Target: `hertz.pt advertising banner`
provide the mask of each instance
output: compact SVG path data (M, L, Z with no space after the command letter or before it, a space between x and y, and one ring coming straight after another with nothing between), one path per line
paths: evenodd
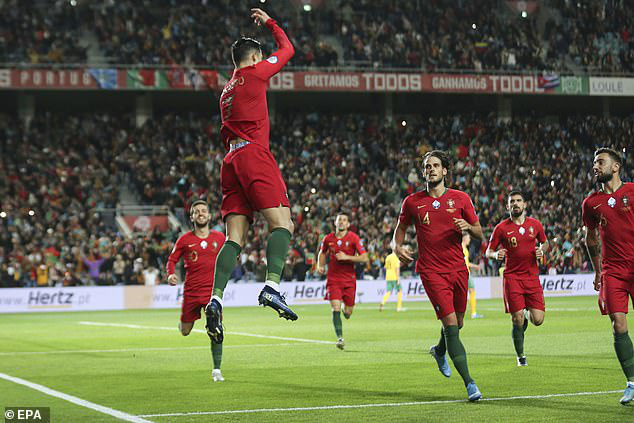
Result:
M184 293L183 286L158 285L154 286L71 287L31 288L12 288L0 289L0 313L106 310L180 308ZM593 274L572 274L570 275L541 275L540 280L546 297L561 296L581 296L596 295L593 286ZM287 282L280 284L288 304L325 304L326 281L311 281L309 282ZM225 306L258 306L257 298L263 284L255 283L237 283L227 285L223 298ZM386 280L357 281L356 303L377 303L381 301L386 291ZM478 299L501 298L503 293L501 277L475 277L474 281ZM419 278L403 278L401 282L404 301L428 301L428 297Z

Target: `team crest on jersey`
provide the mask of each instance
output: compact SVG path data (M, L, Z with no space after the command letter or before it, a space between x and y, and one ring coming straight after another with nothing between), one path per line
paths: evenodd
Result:
M434 200L434 203L433 201L432 205L434 209L439 209L440 206L440 202L438 200Z
M526 232L524 227L520 227L519 232L522 235L526 234L524 233Z
M533 235L534 233L534 229L531 225L529 228L530 235Z
M218 248L218 244L215 240L212 244L214 250Z
M629 198L627 196L623 196L623 199L622 199L624 207L628 207L629 205Z
M447 202L448 209L449 208L454 208L455 203L453 199L449 199Z
M342 245L342 241L340 240L338 240L337 243L338 246L341 246Z
M608 205L612 208L614 208L616 204L616 199L614 197L610 197L608 200Z
M347 247L349 246L349 242L347 240L345 243L346 248Z
M200 244L200 245L202 249L206 249L208 245L208 244L204 239Z

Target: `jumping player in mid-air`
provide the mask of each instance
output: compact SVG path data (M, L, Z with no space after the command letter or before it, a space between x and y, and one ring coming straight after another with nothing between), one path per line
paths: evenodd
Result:
M608 148L601 148L595 152L592 170L601 188L585 199L582 206L583 221L586 228L586 244L595 272L594 288L599 291L599 302L601 313L609 315L612 323L615 352L626 378L626 388L620 402L626 404L634 401L634 348L628 332L627 319L629 297L634 298L634 183L624 183L621 179L622 159L616 151ZM599 234L602 248L599 247Z
M324 236L318 255L318 273L324 275L327 255L329 258L326 289L326 298L331 304L333 324L338 340L336 346L343 351L345 345L343 336L341 316L342 302L345 306L343 315L346 319L350 318L355 304L356 288L356 276L354 263L367 263L368 255L359 236L355 233L348 230L350 225L348 214L340 213L335 218L336 231Z
M222 122L221 137L227 152L221 167L221 183L223 196L221 208L222 217L226 224L226 241L217 258L215 270L213 296L206 309L208 320L207 332L217 342L223 342L223 330L221 321L223 293L240 252L246 241L247 233L255 211L260 212L267 221L270 233L266 247L267 269L265 286L257 298L260 304L275 309L281 317L294 321L298 317L287 305L280 291L279 283L294 228L286 187L277 164L269 148L270 125L266 97L266 89L269 79L281 70L294 54L293 46L280 26L263 11L251 8L251 16L257 24L266 26L272 34L279 49L264 60L260 43L252 38L241 37L232 46L232 57L235 67L232 77L225 86L220 97L220 106Z
M425 154L423 158L423 172L426 182L426 189L409 195L403 202L399 218L394 233L392 245L394 251L403 263L409 263L413 260L412 253L404 243L407 229L411 224L415 224L418 247L418 259L416 263L416 271L420 277L426 292L442 325L441 336L438 344L431 347L430 352L435 359L441 373L448 378L452 375L446 356L447 351L463 380L467 391L469 401L476 401L483 397L469 373L465 349L459 337L459 331L463 324L467 301L468 280L469 276L462 248L463 233L468 232L474 239L482 239L482 230L472 202L466 193L446 187L445 183L450 167L450 161L445 152L435 150Z
M511 314L512 324L512 337L517 357L517 366L527 366L527 362L524 352L524 334L528 326L529 319L535 326L540 326L544 322L545 312L545 306L543 290L539 277L538 261L542 260L548 245L543 226L538 220L526 216L526 204L523 194L518 191L511 191L508 196L507 208L511 217L499 223L494 229L485 255L490 259L505 260L505 269L503 275L504 300L506 312Z
M178 284L178 277L175 272L176 265L182 256L184 260L186 276L185 277L183 298L179 328L183 336L189 335L196 320L201 318L201 310L208 304L212 293L214 268L217 255L225 240L223 233L209 229L210 216L208 204L202 200L195 200L190 207L190 219L194 226L194 230L182 235L176 242L167 262L167 280L170 285ZM216 343L212 337L211 347L213 362L212 378L214 382L224 380L220 369L222 357L222 343Z

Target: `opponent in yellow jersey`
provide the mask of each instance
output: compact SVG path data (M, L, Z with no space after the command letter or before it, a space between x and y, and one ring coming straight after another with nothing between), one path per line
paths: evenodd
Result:
M392 292L396 290L397 292L397 311L399 312L404 310L402 307L402 288L399 282L400 272L400 261L395 253L393 252L387 256L386 255L385 262L386 278L387 286L386 293L380 305L379 310L382 311L386 302L389 298Z
M472 319L485 317L484 316L476 312L476 297L475 288L472 277L469 275L468 283L469 293L469 302L471 314ZM470 235L467 233L463 235L462 245L463 253L465 257L465 262L468 270L470 274L471 269L479 270L481 266L474 264L470 263L469 258L469 253L468 246L471 241Z

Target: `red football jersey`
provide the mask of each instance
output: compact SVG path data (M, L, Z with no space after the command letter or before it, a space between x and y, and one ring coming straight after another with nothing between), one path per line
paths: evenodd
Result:
M355 253L364 254L366 250L359 236L353 232L348 231L346 235L341 238L337 238L334 232L329 234L322 239L321 250L322 254L327 254L330 260L328 265L327 280L330 282L356 283L356 274L353 262L345 261L338 261L336 258L336 253L341 252L351 256L355 255Z
M504 273L507 274L520 274L539 275L535 248L538 242L542 243L546 242L546 238L543 226L539 221L530 217L527 217L522 225L517 225L509 218L499 223L494 229L489 242L489 248L495 252L500 244L507 250Z
M214 274L216 257L225 241L225 235L217 231L211 230L207 238L200 238L191 231L181 236L176 242L172 251L169 256L166 267L168 276L174 273L176 265L182 256L184 260L186 274L184 285L184 289L185 295L200 297L210 297L213 286L213 278Z
M628 278L634 275L634 183L624 183L613 195L601 192L595 192L585 199L582 206L582 214L584 225L591 230L599 228L600 237L602 246L602 270L609 274Z
M283 68L294 54L294 48L284 32L273 19L268 19L265 25L272 33L279 49L266 59L254 65L235 70L232 77L225 86L220 97L220 106L222 122L221 135L225 147L229 149L229 140L239 137L269 149L269 138L270 126L266 94L266 90L269 79Z
M418 248L418 259L416 265L416 272L448 273L466 269L465 259L462 248L462 232L454 226L453 218L462 218L473 226L478 220L473 204L467 194L459 190L449 189L439 198L430 197L426 190L410 194L403 202L398 222L406 228L413 222L416 228Z

